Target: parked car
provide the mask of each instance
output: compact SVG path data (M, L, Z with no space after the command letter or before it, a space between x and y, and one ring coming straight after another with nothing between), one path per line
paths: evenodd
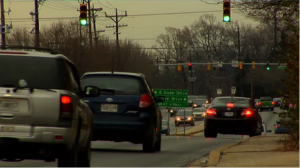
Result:
M114 72L91 72L83 74L82 81L83 87L88 86L97 86L103 90L98 97L84 99L94 113L93 128L93 140L121 142L128 141L135 144L143 144L143 151L148 152L161 151L161 133L162 115L157 103L164 101L164 97L155 97L152 91L152 88L144 75L140 73Z
M57 160L57 167L90 167L91 151L92 127L93 114L85 102L84 104L83 98L99 96L100 92L99 88L87 85L82 90L80 86L80 78L74 64L65 56L55 51L50 49L22 46L5 46L5 49L0 50L0 125L1 129L0 140L0 159L3 161L21 161L26 159L35 160L43 160L49 162ZM85 94L88 89L94 89L94 93Z

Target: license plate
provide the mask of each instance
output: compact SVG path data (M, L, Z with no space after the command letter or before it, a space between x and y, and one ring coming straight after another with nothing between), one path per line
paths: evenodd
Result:
M118 110L118 105L116 104L101 104L101 112L117 112Z
M233 116L233 112L225 112L225 116Z
M13 109L18 108L18 102L17 101L9 100L4 100L0 102L0 107Z
M12 126L2 126L1 128L1 132L15 132L15 128Z

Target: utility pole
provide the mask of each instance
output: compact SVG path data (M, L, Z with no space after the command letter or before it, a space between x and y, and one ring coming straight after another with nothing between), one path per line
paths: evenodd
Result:
M39 35L39 0L35 0L35 47L39 47L40 46Z
M275 42L274 46L274 50L277 51L277 6L274 11L274 44Z
M105 16L111 18L115 23L115 25L110 26L106 26L106 28L114 28L117 30L115 31L116 37L116 55L118 60L117 61L116 67L120 68L120 54L119 37L119 29L120 27L124 27L128 25L127 24L119 25L119 21L120 22L122 18L127 16L127 11L125 11L125 15L118 15L118 11L116 7L115 11L116 9L116 14L114 15L107 15L106 11L105 14ZM114 69L115 61L114 57L112 57L112 72L114 72Z
M2 45L2 49L4 49L6 44L5 33L5 16L4 11L5 13L4 8L4 0L0 0L1 10L1 35Z
M91 49L93 45L92 44L92 32L91 29L92 31L91 22L91 18L92 20L91 15L91 9L90 0L87 0L88 6L88 10L89 24L89 35L90 47Z
M103 9L101 8L94 8L94 3L93 5L93 9L89 10L92 11L93 26L94 32L95 48L98 44L98 40L96 26L96 20L95 17L98 16L94 14L98 11L100 11ZM100 32L104 32L105 30L104 31L102 30L98 31Z
M189 50L190 62L192 62L191 50ZM191 84L192 96L193 94L193 82L192 80ZM193 76L193 70L192 68L190 72L191 76L192 78Z
M240 40L240 27L238 22L238 59L237 59L239 62L241 49Z

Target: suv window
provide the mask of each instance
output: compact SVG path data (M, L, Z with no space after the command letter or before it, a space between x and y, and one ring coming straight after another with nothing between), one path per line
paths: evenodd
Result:
M18 56L4 55L0 55L0 87L19 87L19 80L25 80L27 85L25 87L31 88L50 89L62 89L64 88L60 72L59 74L57 59L42 57Z
M228 103L232 103L236 106L243 107L251 107L250 105L250 101L248 99L234 98L215 98L213 102L210 104L213 106L224 106L226 107Z
M122 75L88 75L83 77L81 82L83 88L86 86L95 86L101 89L111 89L115 90L115 94L118 95L140 95L145 93L145 89L143 85L141 80L137 77L128 76Z

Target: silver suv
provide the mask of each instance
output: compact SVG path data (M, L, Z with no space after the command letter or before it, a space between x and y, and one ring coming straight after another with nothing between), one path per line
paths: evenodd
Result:
M93 115L88 106L84 103L83 98L96 96L99 96L100 89L92 86L86 86L86 89L92 89L97 91L88 95L80 88L80 79L75 66L68 58L58 53L48 49L29 47L8 46L4 49L0 50L0 159L3 161L21 161L25 159L31 159L44 160L48 162L54 161L58 158L57 167L90 167L92 127Z

